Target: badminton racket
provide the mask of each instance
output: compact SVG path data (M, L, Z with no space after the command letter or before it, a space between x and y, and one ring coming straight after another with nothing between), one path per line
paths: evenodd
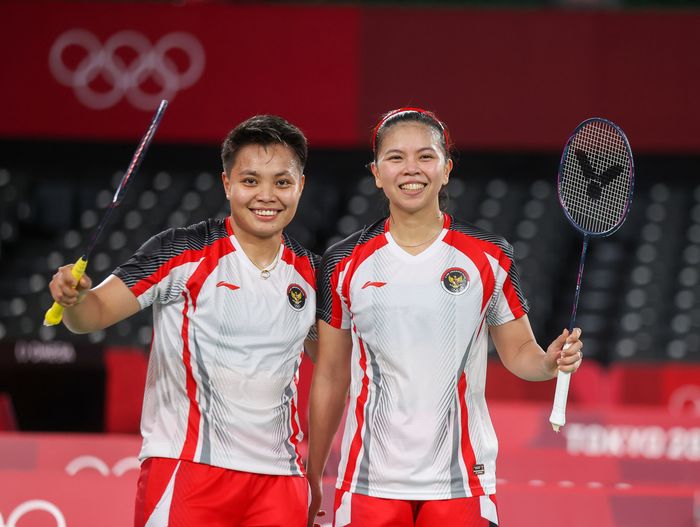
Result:
M94 230L90 241L84 253L77 261L71 270L72 274L76 281L76 286L84 274L91 254L102 234L114 209L120 205L126 193L138 170L155 134L169 101L163 99L158 107L146 132L142 138L129 164L116 189L115 193L100 222ZM44 326L54 326L61 322L64 308L55 301L51 308L45 313Z
M578 125L565 145L560 162L557 185L559 202L567 219L584 237L569 328L573 332L587 250L591 238L609 236L619 229L628 214L632 200L634 184L634 163L629 143L623 131L613 123L603 118L590 118ZM570 379L570 374L559 371L550 422L557 433L564 424Z

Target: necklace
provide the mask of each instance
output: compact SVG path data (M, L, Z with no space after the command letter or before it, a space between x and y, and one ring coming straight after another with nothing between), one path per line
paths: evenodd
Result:
M257 267L261 269L260 278L266 281L270 277L271 273L276 267L280 259L281 255L281 251L279 249L275 258L272 263L265 267L261 268L256 264Z
M440 229L440 230L429 238L422 242L421 243L409 245L410 244L405 244L401 242L394 236L394 239L399 246L407 248L414 248L419 247L428 243L432 241L438 236L442 229Z
M443 229L442 224L442 213L439 217L440 222L440 226L438 230L428 238L424 241L417 244L407 244L403 243L394 235L392 235L393 238L399 246L406 248L414 248L422 246L434 240L441 233Z

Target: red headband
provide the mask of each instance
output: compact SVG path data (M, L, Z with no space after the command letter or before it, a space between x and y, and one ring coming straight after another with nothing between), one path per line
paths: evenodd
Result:
M449 137L446 128L433 112L417 107L403 107L391 111L385 115L375 127L372 136L372 146L373 152L376 152L376 139L379 131L389 119L403 113L407 113L411 112L425 115L435 121L442 131L446 147L449 147Z

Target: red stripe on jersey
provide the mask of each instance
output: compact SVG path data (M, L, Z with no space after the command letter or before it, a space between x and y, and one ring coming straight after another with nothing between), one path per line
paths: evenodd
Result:
M355 246L350 254L339 261L335 266L330 278L331 300L331 324L333 327L340 328L342 324L342 312L340 296L338 293L338 287L340 274L351 264L352 265L345 277L342 286L342 296L348 301L348 309L350 306L349 285L354 272L363 261L377 250L388 243L385 235L378 235L366 242ZM384 226L386 231L388 223L388 219Z
M467 387L466 374L462 371L458 384L458 396L460 404L461 418L460 426L461 440L461 451L463 460L467 473L470 489L473 495L483 495L484 491L479 479L474 473L473 467L476 463L476 459L469 435L469 429L468 424L469 420L468 411L466 403L466 393Z
M519 299L516 292L511 280L510 275L508 275L505 280L503 286L503 292L506 299L508 303L510 309L515 319L522 317L525 313L522 304Z
M222 257L235 251L235 249L229 238L221 238L210 245L205 247L202 252L202 260L187 282L186 286L190 293L193 311L196 310L196 306L198 295L203 285L207 278L214 270Z
M355 433L351 442L348 457L345 473L343 477L342 484L344 490L350 490L354 474L362 444L362 431L364 424L364 413L368 397L369 379L367 373L367 354L362 340L358 338L360 353L360 359L359 364L363 373L362 386L355 407L355 415L357 426ZM355 328L352 329L357 333Z
M185 440L179 458L193 462L198 440L201 415L196 398L196 382L193 374L191 362L191 355L189 345L189 336L188 299L187 294L183 292L184 301L182 331L183 347L183 351L182 358L186 374L186 391L190 403L187 422L187 428Z
M378 250L388 244L388 241L385 235L381 235L374 237L363 244L356 247L352 254L353 255L357 256L353 259L351 267L345 276L342 286L342 293L344 298L347 299L348 309L350 309L350 283L355 272L364 261L366 259Z
M293 266L294 268L302 277L313 290L316 290L316 274L314 269L308 256L300 257L285 245L283 251L281 258L285 263Z
M342 314L341 301L338 293L337 292L339 277L351 260L353 253L339 261L337 265L336 265L330 278L331 298L331 324L333 327L340 328L342 324Z
M507 275L503 285L503 293L507 301L514 318L518 318L524 315L525 311L511 280L510 274ZM509 273L513 263L512 261L497 245L481 240L476 239L480 248L498 261L499 266L507 273Z
M140 280L130 288L133 294L138 297L153 286L158 283L169 274L171 270L181 265L201 260L203 258L208 258L210 254L219 254L218 258L235 250L229 238L222 238L217 240L212 244L201 249L193 250L186 250L165 262L154 272L149 276ZM200 285L196 292L199 292Z
M296 406L294 399L290 401L291 403L291 422L292 434L290 438L290 441L293 446L296 456L295 464L302 474L305 474L304 470L299 461L301 459L301 455L299 449L299 445L298 436L299 432L298 419L298 414ZM294 384L297 384L296 380Z
M490 263L484 252L490 253L493 249L493 244L488 243L467 235L454 231L449 231L443 240L446 243L456 248L474 262L479 271L481 278L483 290L482 305L482 311L489 301L493 293L495 286L495 277Z
M227 233L230 236L234 234L233 229L231 223L231 217L229 216L228 215L225 219L225 225Z

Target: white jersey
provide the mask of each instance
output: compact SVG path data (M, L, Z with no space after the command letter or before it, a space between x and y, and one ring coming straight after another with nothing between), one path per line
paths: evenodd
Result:
M437 240L419 255L409 255L392 239L386 219L331 247L324 256L319 274L318 317L336 328L350 329L353 343L349 408L345 426L337 486L342 490L379 497L412 500L446 499L495 493L497 442L484 397L487 361L488 325L499 325L524 315L529 308L520 290L511 247L505 240L445 215L444 227Z
M140 458L159 457L187 460L235 470L274 475L303 475L297 446L302 437L296 407L298 368L302 358L303 342L315 322L315 279L317 257L284 234L279 262L266 280L242 250L227 220L210 220L185 228L168 230L152 238L126 263L113 271L133 292L142 308L153 305L154 334L149 362L141 424L143 440Z

